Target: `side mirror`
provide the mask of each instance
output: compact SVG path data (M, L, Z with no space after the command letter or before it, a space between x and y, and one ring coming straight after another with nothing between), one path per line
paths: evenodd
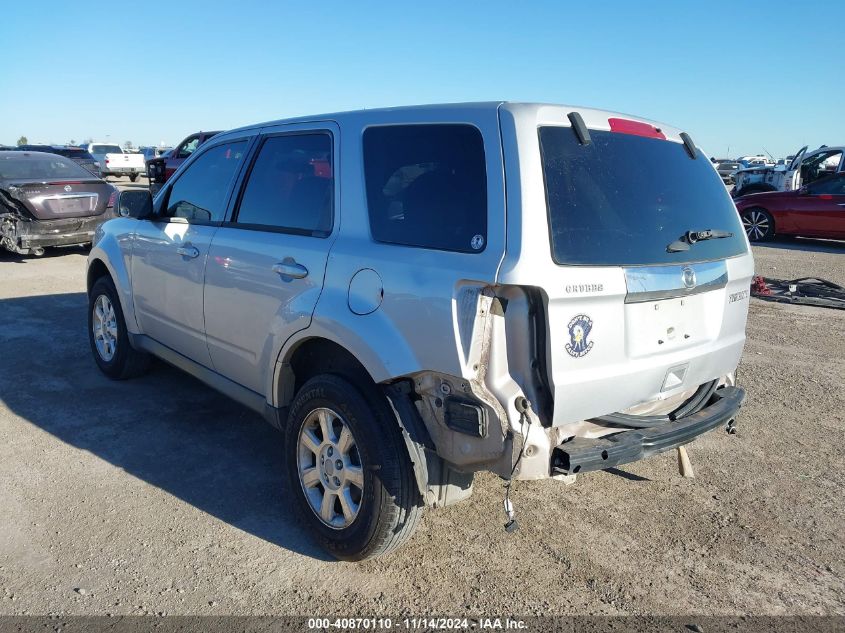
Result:
M118 212L119 216L140 219L150 219L153 215L153 199L151 193L146 190L126 190L120 192L118 198Z

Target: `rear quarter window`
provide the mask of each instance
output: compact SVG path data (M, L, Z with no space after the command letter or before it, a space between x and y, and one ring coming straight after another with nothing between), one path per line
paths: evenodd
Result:
M480 131L471 125L457 124L419 124L372 127L365 130L363 137L364 167L370 228L374 240L386 243L439 250L473 253L482 251L486 245L487 223L487 181L483 141Z

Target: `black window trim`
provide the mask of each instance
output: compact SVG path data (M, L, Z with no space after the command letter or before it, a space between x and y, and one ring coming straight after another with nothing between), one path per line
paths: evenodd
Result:
M168 181L161 195L159 204L155 205L155 214L149 219L155 223L166 223L187 224L205 226L220 226L224 224L229 211L233 193L240 180L245 164L249 162L252 149L258 134L251 134L247 133L242 136L231 138L222 139L214 143L207 143L197 147L194 153L180 166L181 172L178 176ZM236 171L224 199L222 220L216 221L191 220L184 218L161 215L162 211L167 209L172 189L188 170L192 164L207 152L222 145L241 142L246 140L246 146L244 152L246 158Z
M371 242L392 247L420 249L435 252L445 252L472 256L484 253L487 249L490 224L490 181L488 171L487 145L483 130L473 122L465 121L410 121L404 122L379 123L367 125L362 129L360 139L361 155L360 160L363 182L368 234ZM364 143L364 136L369 129L375 128L398 127L417 127L419 126L460 126L471 127L478 132L482 142L482 155L484 164L486 208L484 243L482 249L470 251L409 244L379 240L374 236L369 211L369 204L366 179L366 167Z
M258 135L255 148L237 185L237 194L233 201L232 208L227 220L221 223L222 227L271 233L275 233L327 239L333 234L336 226L335 218L336 206L336 188L337 170L335 144L335 135L331 129L321 127L310 129L300 129L288 131L281 131ZM331 146L332 185L331 190L331 227L327 232L260 224L246 223L239 223L237 219L240 211L240 206L254 166L266 142L272 138L287 136L302 136L316 134L328 135Z

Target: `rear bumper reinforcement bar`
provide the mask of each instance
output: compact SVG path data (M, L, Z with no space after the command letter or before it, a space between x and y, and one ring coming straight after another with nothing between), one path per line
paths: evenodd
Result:
M700 435L721 425L725 425L736 416L745 399L745 389L727 386L714 392L712 403L698 412L678 420L653 428L629 430L596 439L576 438L554 448L552 456L552 474L571 474L599 470L636 461L687 444Z

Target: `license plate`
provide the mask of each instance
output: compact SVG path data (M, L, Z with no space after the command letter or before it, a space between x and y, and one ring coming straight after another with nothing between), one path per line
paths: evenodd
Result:
M61 200L59 206L59 213L74 213L90 211L90 205L91 197L81 197L79 198L69 198Z

